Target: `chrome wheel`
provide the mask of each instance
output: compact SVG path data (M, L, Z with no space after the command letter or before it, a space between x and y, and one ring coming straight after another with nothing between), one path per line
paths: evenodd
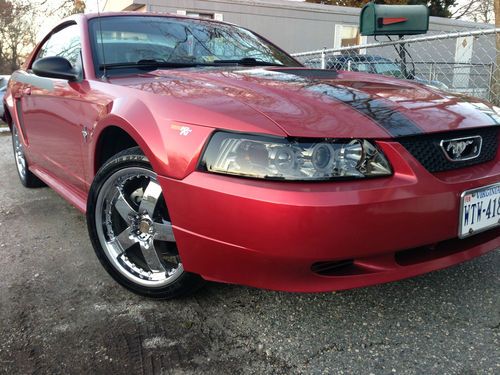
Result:
M26 180L26 161L24 153L23 145L21 143L19 139L19 136L15 125L13 125L12 128L12 134L14 143L14 147L15 159L18 172L22 180Z
M103 184L97 196L95 218L97 236L106 256L117 271L129 280L142 286L151 288L162 287L174 283L183 273L183 267L179 257L167 208L155 173L149 169L138 167L127 167L114 172Z

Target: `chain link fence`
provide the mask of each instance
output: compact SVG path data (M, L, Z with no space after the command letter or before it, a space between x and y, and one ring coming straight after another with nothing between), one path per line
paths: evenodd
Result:
M396 40L377 41L367 44L346 47L305 52L292 55L307 66L317 68L367 72L368 73L381 74L410 79L448 91L472 96L498 103L500 96L500 72L495 73L497 57L496 38L500 38L500 28L496 29L491 28L471 31L450 33Z

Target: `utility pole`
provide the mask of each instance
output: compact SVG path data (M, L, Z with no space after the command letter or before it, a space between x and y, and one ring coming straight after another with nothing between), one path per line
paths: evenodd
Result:
M495 105L500 106L500 33L496 32L496 66L493 77L492 82L492 101ZM500 29L500 0L494 0L495 27Z

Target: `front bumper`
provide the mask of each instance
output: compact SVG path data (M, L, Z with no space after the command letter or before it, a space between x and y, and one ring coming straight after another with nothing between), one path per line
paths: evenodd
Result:
M380 145L394 167L395 175L389 178L345 182L307 183L273 182L245 179L195 172L183 180L159 177L169 209L180 254L185 270L202 275L205 279L279 290L311 292L347 289L402 279L453 265L475 257L500 247L500 227L463 240L457 239L461 192L500 181L500 156L489 163L437 175L430 174L398 143L381 141Z

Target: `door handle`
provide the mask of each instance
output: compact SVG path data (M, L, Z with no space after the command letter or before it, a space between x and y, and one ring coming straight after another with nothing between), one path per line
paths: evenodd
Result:
M27 87L22 90L23 91L23 95L27 95L27 96L31 95L32 91L31 92L31 87Z

